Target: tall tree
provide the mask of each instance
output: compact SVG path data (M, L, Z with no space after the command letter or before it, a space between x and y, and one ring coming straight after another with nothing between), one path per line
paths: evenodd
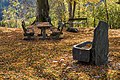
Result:
M36 21L40 22L47 21L47 18L49 18L49 7L48 0L37 0L37 10Z
M109 21L109 17L107 5L107 0L105 0L105 4L104 2L105 5L106 15L107 24ZM110 27L111 29L111 26Z
M69 13L69 19L73 19L75 14L76 2L72 0L70 0L68 4L68 7L69 11L68 9ZM73 21L70 21L70 27L73 27Z

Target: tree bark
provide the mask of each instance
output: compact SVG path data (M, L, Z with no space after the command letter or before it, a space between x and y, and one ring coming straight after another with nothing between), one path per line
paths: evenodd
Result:
M49 17L49 7L48 0L37 0L37 7L36 20L38 22L42 22L47 21L47 20Z
M68 9L69 13L69 18L72 18L72 3L70 1L68 7L69 11Z
M69 19L73 18L72 15L72 4L70 0L68 7L70 8L68 8L69 10ZM69 21L69 27L73 27L73 25L72 21Z
M105 0L105 4L104 2L105 6L106 14L106 20L109 25L109 15L107 5L107 0ZM111 30L111 26L110 24L110 28Z
M69 19L73 19L75 14L76 3L75 0L73 6L72 4L72 0L69 2L69 7L68 5L69 9L68 7L69 11L68 9L69 13ZM69 21L70 28L71 27L73 27L73 21Z
M74 2L73 9L73 13L72 14L74 15L72 15L74 19L75 14L76 4L75 0Z

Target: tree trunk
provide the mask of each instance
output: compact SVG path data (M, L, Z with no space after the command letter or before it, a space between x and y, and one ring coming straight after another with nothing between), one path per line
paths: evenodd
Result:
M105 0L105 4L104 2L105 6L106 14L106 20L107 22L110 26L111 29L111 25L109 23L109 17L107 5L107 1Z
M73 13L72 14L74 15L72 15L74 19L75 14L76 4L75 0L74 2L73 9Z
M72 17L72 4L70 0L68 7L70 8L68 8L69 10L69 19L73 18ZM72 21L69 21L69 27L73 27L73 25Z
M95 21L96 23L95 14L95 6L93 4L93 18L94 16L93 26L96 27Z
M41 22L47 21L47 20L49 17L49 7L48 0L37 0L37 8L36 21Z
M69 11L69 19L73 19L75 14L76 3L75 0L73 5L72 6L72 1L70 1L69 4L69 9L68 7ZM71 27L73 27L73 21L69 21L70 28Z
M69 11L68 9L69 12L69 18L72 18L72 3L70 1L68 6L69 8L68 7Z

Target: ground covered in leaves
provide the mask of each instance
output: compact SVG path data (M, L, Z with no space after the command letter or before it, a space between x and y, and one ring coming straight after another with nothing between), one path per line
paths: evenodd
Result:
M21 29L0 28L0 80L120 80L120 29L114 30L109 30L109 43L110 45L109 50L110 48L109 57L109 61L108 65L100 66L101 67L97 66L84 64L77 64L72 58L72 46L75 44L85 41L92 41L93 37L93 28L79 28L79 33L71 33L64 31L66 30L63 31L64 35L64 38L60 40L39 40L37 36L34 41L24 41L23 38L23 33Z

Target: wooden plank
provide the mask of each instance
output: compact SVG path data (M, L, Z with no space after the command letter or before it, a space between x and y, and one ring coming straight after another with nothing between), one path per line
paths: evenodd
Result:
M40 27L51 27L52 25L48 22L39 22L37 25L38 29Z
M69 21L81 20L87 20L87 18L73 18L69 19Z

